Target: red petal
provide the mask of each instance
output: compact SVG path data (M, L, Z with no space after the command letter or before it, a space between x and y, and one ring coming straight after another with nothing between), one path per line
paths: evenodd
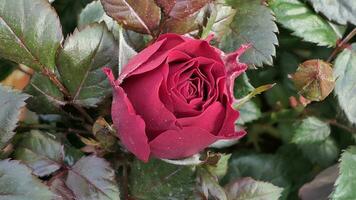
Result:
M157 137L152 141L150 143L151 150L153 155L159 158L172 159L178 159L188 157L193 155L197 153L205 148L217 140L216 137L205 130L197 127L185 127L180 130L169 130L164 132Z
M109 68L104 68L103 70L107 75L114 89L113 94L112 112L111 112L114 125L117 131L118 136L126 148L140 159L146 162L148 161L150 153L150 147L149 149L148 139L145 132L145 123L141 116L137 115L130 101L122 88L116 84L114 80L114 76Z
M218 134L219 139L237 139L242 137L247 133L243 130L235 130L235 122L238 118L239 116L239 112L235 110L229 105L227 105L226 108L226 110L224 122Z
M162 102L159 95L159 90L163 81L164 77L168 74L168 66L161 65L159 68L146 73L143 75L138 75L130 77L125 80L121 86L127 94L138 114L140 114L146 123L147 135L150 140L163 131L170 129L176 129L176 117L166 107Z
M224 121L224 114L225 110L221 103L217 102L216 102L211 105L201 114L197 116L191 117L182 118L178 119L179 123L184 127L190 126L199 127L211 133L212 134L217 135Z
M140 67L143 63L144 63L156 53L166 41L167 40L164 40L157 42L148 47L135 56L123 67L122 72L119 76L118 81L120 83L129 75L136 70L141 70L139 71L145 70ZM152 67L156 67L158 66L154 66Z

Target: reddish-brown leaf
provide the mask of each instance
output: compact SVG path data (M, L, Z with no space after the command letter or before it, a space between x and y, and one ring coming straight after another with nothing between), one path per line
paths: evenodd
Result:
M203 7L208 3L212 1L213 0L177 0L176 3L172 9L170 13L170 16L176 18L183 18L190 15L194 13Z
M162 8L164 13L167 15L169 15L170 12L176 3L176 0L155 0L158 6Z
M160 21L161 15L160 8L155 4L154 0L101 0L103 6L106 13L120 23L124 27L127 29L133 30L138 32L151 34L158 26Z

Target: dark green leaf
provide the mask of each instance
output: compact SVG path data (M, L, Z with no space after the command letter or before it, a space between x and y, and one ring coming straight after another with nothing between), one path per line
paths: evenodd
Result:
M37 70L48 68L52 71L55 67L55 54L63 38L58 16L47 0L34 0L30 1L26 0L0 0L0 56L18 63L24 64Z
M55 196L49 191L48 187L41 183L36 177L32 176L29 168L24 165L19 163L18 161L2 160L0 163L0 199L5 200L50 200Z
M278 200L280 197L282 193L283 189L279 187L273 185L273 184L265 182L257 181L251 178L244 178L234 181L225 187L227 191L228 199L235 200Z
M223 179L224 183L228 183L236 179L236 178L251 177L257 180L265 181L270 182L278 186L285 187L289 185L289 181L288 181L287 177L283 176L285 170L284 161L280 158L274 155L262 154L257 154L245 153L242 155L234 155L230 160L227 176Z
M22 138L16 149L14 154L15 158L22 161L33 170L33 173L38 176L46 176L60 169L61 165L64 155L63 146L57 141L55 139L53 135L35 130L34 130L29 133L25 134Z
M268 104L273 107L276 106L281 106L284 108L290 107L289 106L289 100L290 94L288 90L281 84L283 83L277 83L273 88L268 91L264 94L266 98Z
M117 23L117 22L107 15L106 14L104 10L100 1L101 0L96 0L98 1L94 1L86 6L80 14L78 22L78 26L79 28L83 28L88 25L94 23L100 23L103 21L105 22L109 30L110 31L111 31L117 41L120 37L118 32L122 29L121 28Z
M194 188L194 173L189 167L172 165L159 160L151 159L149 163L142 163L141 161L135 160L132 166L130 177L130 191L132 196L138 199L143 200L149 200L153 199L157 200L176 199L186 199L192 195L192 191Z
M0 81L4 80L5 78L13 72L17 65L17 64L7 60L3 59L0 58Z
M237 121L237 124L243 125L244 124L255 120L261 117L262 114L260 109L257 105L257 104L252 101L248 101L239 108L240 115Z
M344 0L327 0L329 1L321 0L309 0L307 1L311 2L314 8L317 12L320 12L328 18L328 19L333 20L339 23L340 24L345 24L348 22L350 22L356 25L356 1Z
M303 3L298 0L270 0L269 4L271 8L274 12L276 16L277 22L281 23L285 27L293 31L293 34L304 39L305 41L310 42L316 43L323 46L335 46L337 41L341 36L337 34L331 25L325 20L321 17L314 13L307 5Z
M103 6L107 14L120 23L123 27L143 33L151 34L158 26L160 21L161 15L160 8L155 4L154 0L142 0L139 2L132 0L101 0Z
M322 167L326 167L331 165L331 164L335 162L339 155L339 150L335 142L332 138L328 137L323 141L310 144L300 144L298 145L301 150L305 156L306 157L313 163L317 164Z
M87 4L93 1L94 0L74 0L76 1L70 0L57 0L52 3L52 5L58 13L60 17L60 21L62 26L63 32L64 35L68 35L72 33L77 27L77 23L78 17L81 11L85 6Z
M339 104L344 111L346 115L350 122L356 124L356 108L355 104L356 94L356 78L355 80L356 72L356 43L351 45L351 49L346 49L341 53L338 56L335 61L334 75L336 80L335 92L337 96Z
M238 10L230 26L230 30L223 38L219 46L225 51L231 52L236 50L240 45L244 44L251 43L252 47L242 55L240 61L248 64L252 66L261 66L264 64L272 65L273 61L272 56L275 56L276 52L274 45L278 45L278 41L275 33L279 31L274 21L274 17L269 9L263 5L262 5L260 0L238 0L234 1L229 1L229 4L234 8Z
M110 19L112 22L112 19L106 15L101 3L100 0L98 1L94 1L88 4L81 12L79 16L78 22L78 26L79 28L83 28L88 25L94 23L98 22L99 23L106 20Z
M135 50L128 44L124 36L124 30L118 25L116 21L113 21L111 17L107 16L100 2L101 1L93 1L93 2L87 5L80 15L78 24L81 28L87 25L92 23L105 21L105 22L109 29L113 34L115 38L119 44L119 59L118 57L119 61L118 71L120 72L123 67L133 56L137 54Z
M307 181L312 167L309 161L305 158L300 150L294 145L283 145L274 155L270 154L261 154L244 152L234 153L230 159L230 161L227 175L221 181L226 184L235 180L238 178L250 177L256 180L269 182L277 186L285 188L281 199L290 199L291 196L295 195L300 185Z
M129 45L129 46L133 47L134 50L139 51L140 51L148 45L148 44L152 39L152 37L148 35L137 33L137 32L124 29L123 30L123 34L126 41Z
M334 183L336 180L338 176L338 165L334 165L324 170L315 177L312 181L307 183L300 188L299 193L299 197L303 200L328 199L332 191Z
M81 159L74 165L68 173L67 179L65 183L71 191L72 190L77 200L120 200L120 194L118 186L115 177L115 172L110 166L104 159L93 156L88 156Z
M63 112L60 107L66 104L63 96L59 89L49 80L49 78L39 73L35 73L32 77L30 84L26 87L25 92L32 95L32 97L28 99L27 104L28 102L28 108L37 113L42 114L59 114Z
M79 31L75 31L73 35L66 39L63 49L60 50L57 58L58 70L61 76L63 83L67 88L72 96L72 101L83 106L95 106L106 96L111 92L111 88L107 79L103 72L101 70L102 67L106 66L114 69L117 65L118 61L117 57L112 55L118 55L118 47L112 35L104 24L93 24Z
M25 94L21 94L21 93L17 91L11 90L8 88L1 85L0 86L0 150L8 143L15 134L13 131L15 128L19 119L20 110L25 104L24 100L25 101L29 96Z
M355 171L356 163L356 146L352 146L346 150L342 155L340 161L339 171L339 176L336 181L335 184L335 188L333 194L331 195L333 200L347 200L354 199L356 195L356 189L355 191L356 185L356 169Z
M235 98L239 99L244 97L246 96L255 89L251 84L249 81L249 79L246 73L243 73L235 79L234 86L234 94Z
M295 128L296 128L295 133L291 141L297 144L308 144L312 143L321 142L325 140L330 134L330 128L328 124L320 120L315 117L308 117L298 124Z

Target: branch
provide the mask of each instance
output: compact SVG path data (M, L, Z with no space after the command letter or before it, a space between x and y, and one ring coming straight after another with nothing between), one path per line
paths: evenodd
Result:
M332 120L328 120L326 121L328 124L336 126L346 131L351 133L356 134L356 129L351 128L345 125L339 123L334 119L330 119Z
M344 49L345 44L347 44L349 40L351 40L356 34L356 28L354 28L341 42L337 44L336 48L335 48L327 60L327 62L331 62L336 55L341 51Z
M43 68L41 72L50 79L52 83L56 85L61 92L65 95L67 99L71 99L71 96L69 92L65 86L61 83L56 75L57 74L55 74L48 69L47 68Z

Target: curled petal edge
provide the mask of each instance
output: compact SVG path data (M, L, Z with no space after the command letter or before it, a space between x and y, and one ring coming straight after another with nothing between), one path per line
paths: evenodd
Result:
M227 70L227 86L230 98L230 100L234 100L234 81L237 76L246 71L248 67L247 64L239 62L239 57L248 49L253 45L250 44L245 44L240 46L240 48L236 50L236 51L226 55L224 58L225 65Z

